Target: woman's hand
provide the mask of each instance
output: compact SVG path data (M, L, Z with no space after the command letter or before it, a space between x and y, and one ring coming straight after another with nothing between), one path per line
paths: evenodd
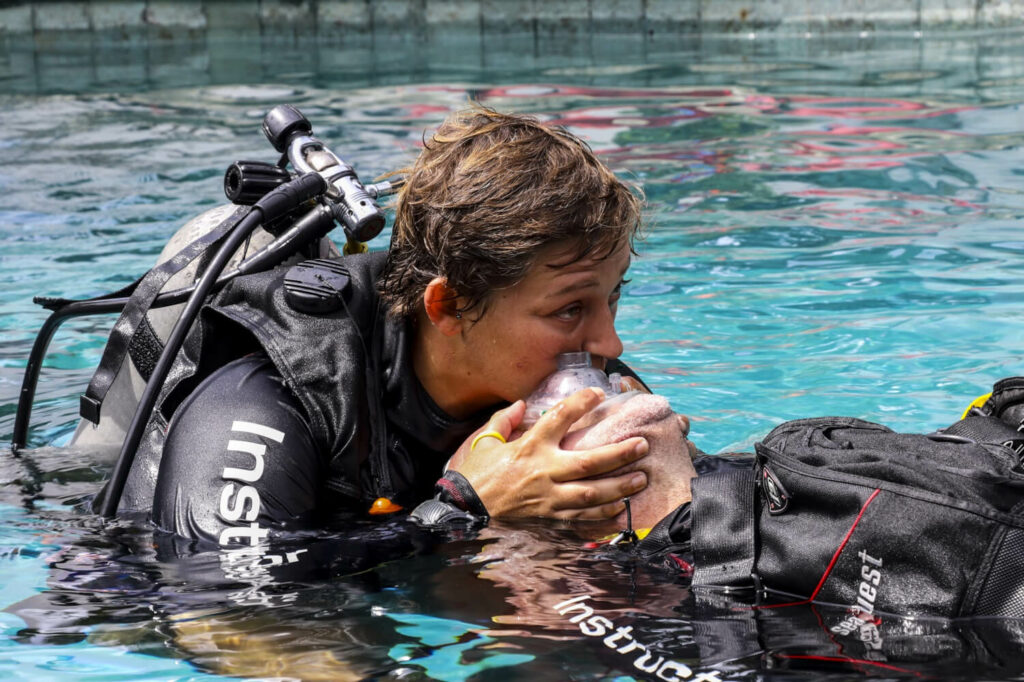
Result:
M507 440L521 423L526 405L522 400L496 413L484 427L467 439L448 463L448 469L459 472L468 480L492 517L542 517L595 520L612 518L624 510L623 497L635 494L647 486L646 473L634 471L617 476L595 479L590 477L606 474L642 458L647 454L648 444L644 438L630 438L620 442L588 450L564 450L558 445L574 423L603 399L601 390L584 389L564 400L543 415L533 427L516 440L505 443L496 438L483 437L472 450L471 445L477 434L495 430Z

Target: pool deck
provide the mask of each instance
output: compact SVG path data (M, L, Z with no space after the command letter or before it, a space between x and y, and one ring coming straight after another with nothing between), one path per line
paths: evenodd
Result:
M155 38L191 33L302 30L315 25L319 34L332 32L356 39L380 33L425 36L437 30L459 29L460 34L478 32L482 37L529 33L537 35L590 33L643 34L721 34L780 33L798 35L829 33L870 33L892 31L986 31L1024 27L1024 0L495 0L304 0L300 2L229 2L222 0L148 0L138 1L94 0L75 2L0 2L0 35L79 31L118 31L153 30Z

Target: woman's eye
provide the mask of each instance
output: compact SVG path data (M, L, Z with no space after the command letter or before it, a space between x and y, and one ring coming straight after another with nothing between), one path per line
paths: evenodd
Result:
M608 300L613 303L617 302L620 299L623 287L631 281L631 280L622 279L612 292Z
M582 311L582 306L579 304L573 304L559 310L554 314L556 318L563 320L572 320L579 316Z

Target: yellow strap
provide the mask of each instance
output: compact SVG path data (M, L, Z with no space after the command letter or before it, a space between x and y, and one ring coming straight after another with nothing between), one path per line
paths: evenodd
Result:
M368 244L364 242L352 241L347 241L343 247L342 252L345 255L351 255L359 253L367 253L369 250Z
M642 528L633 530L639 540L643 540L650 532L653 528ZM597 542L602 543L609 542L619 536L621 532L615 533L600 538Z
M991 396L991 392L975 398L968 406L961 417L962 420L967 417L972 408L978 407L982 407L985 403Z
M481 433L475 437L471 444L470 450L473 451L481 439L488 438L493 438L497 439L503 444L507 442L504 436L499 432L495 430L489 430Z

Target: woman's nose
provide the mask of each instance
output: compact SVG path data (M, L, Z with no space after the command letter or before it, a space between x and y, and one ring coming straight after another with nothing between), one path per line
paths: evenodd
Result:
M623 351L623 345L615 328L615 318L611 310L607 310L594 319L585 340L583 350L589 351L592 356L599 356L609 359L619 358Z

